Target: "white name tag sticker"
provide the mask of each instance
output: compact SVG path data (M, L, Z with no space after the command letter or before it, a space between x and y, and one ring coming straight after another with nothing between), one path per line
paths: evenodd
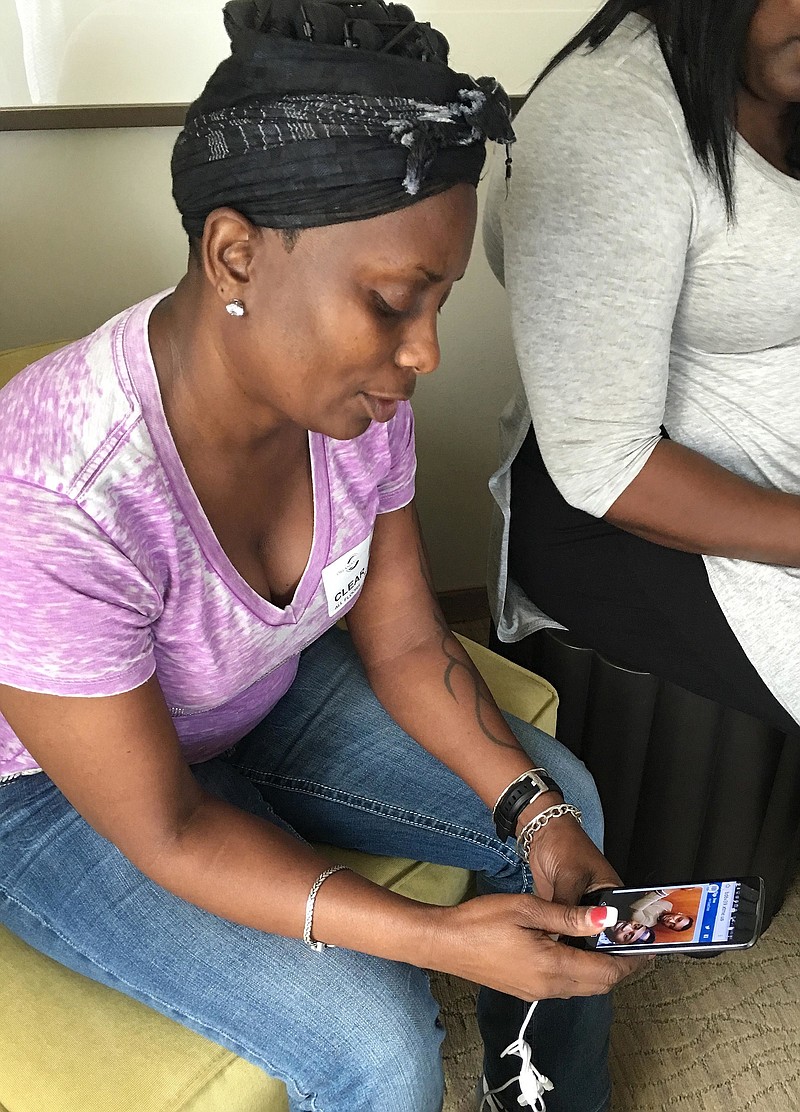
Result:
M342 556L323 569L322 578L327 600L329 616L333 617L343 609L360 591L367 573L372 533L368 537Z

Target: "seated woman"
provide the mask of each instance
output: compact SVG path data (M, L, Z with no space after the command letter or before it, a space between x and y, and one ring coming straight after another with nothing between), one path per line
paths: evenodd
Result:
M173 156L174 195L191 243L188 272L174 291L153 296L19 375L3 392L0 413L0 539L5 561L0 593L0 921L38 950L181 1021L286 1082L291 1109L434 1112L442 1106L441 1028L423 967L451 972L483 984L479 1019L487 1048L480 1106L518 1108L513 1078L513 1060L499 1056L517 1036L530 1000L547 999L535 1014L536 1061L556 1084L549 1109L589 1112L607 1108L608 990L635 966L575 950L551 936L598 933L607 910L575 907L585 891L619 882L598 848L603 820L586 770L549 736L500 714L437 607L413 505L415 461L411 398L417 379L438 366L437 315L468 263L486 138L513 142L506 96L492 79L477 81L448 69L446 40L401 6L233 2L224 9L233 49L192 106ZM424 906L329 865L310 841L461 866L478 872L482 895L457 909Z
M789 248L800 234L800 7L777 0L661 0L646 8L617 0L606 5L550 64L518 116L513 179L495 182L484 231L490 262L509 292L523 390L503 418L503 464L491 485L506 522L494 543L494 612L500 641L512 642L544 627L560 625L612 658L794 732L800 715L800 397L796 385L800 356L800 253Z

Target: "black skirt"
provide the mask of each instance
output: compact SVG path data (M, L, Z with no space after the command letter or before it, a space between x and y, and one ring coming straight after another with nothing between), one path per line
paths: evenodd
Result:
M796 732L797 724L773 696L749 660L727 622L710 586L703 557L654 544L570 506L562 497L547 472L532 428L512 467L509 572L534 604L586 644L618 663L656 675L724 705L741 710L785 731Z

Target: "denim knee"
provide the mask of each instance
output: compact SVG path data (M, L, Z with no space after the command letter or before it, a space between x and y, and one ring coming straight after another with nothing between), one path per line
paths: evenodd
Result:
M582 825L587 834L598 847L602 850L604 835L604 819L601 802L594 779L582 761L565 748L565 764L569 766L569 774L561 785L564 792L565 799L579 808L582 813Z
M530 724L511 715L504 715L520 744L534 763L547 769L561 787L566 801L578 807L583 815L583 826L587 834L598 847L602 848L604 824L601 802L593 778L582 761L558 741Z
M300 1106L318 1109L322 1112L337 1109L361 1112L441 1112L444 1096L444 1086L441 1050L444 1030L437 1016L437 1007L431 996L426 975L421 971L407 967L410 975L404 992L387 1008L385 1001L380 1015L375 1014L367 1035L361 1025L359 1039L350 1038L351 1030L331 1034L336 1047L336 1065L323 1086L318 1086L312 1102ZM347 1017L343 1017L343 1026L347 1026Z

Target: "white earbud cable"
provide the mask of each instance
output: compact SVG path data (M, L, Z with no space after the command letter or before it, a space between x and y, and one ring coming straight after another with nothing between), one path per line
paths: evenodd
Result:
M501 1057L516 1055L520 1057L522 1062L520 1074L499 1087L484 1093L481 1110L488 1099L502 1092L517 1082L521 1091L518 1102L521 1107L528 1107L537 1112L547 1112L543 1094L554 1089L553 1083L533 1065L531 1047L524 1037L538 1003L534 1001L531 1005L521 1028L518 1038L502 1052Z

